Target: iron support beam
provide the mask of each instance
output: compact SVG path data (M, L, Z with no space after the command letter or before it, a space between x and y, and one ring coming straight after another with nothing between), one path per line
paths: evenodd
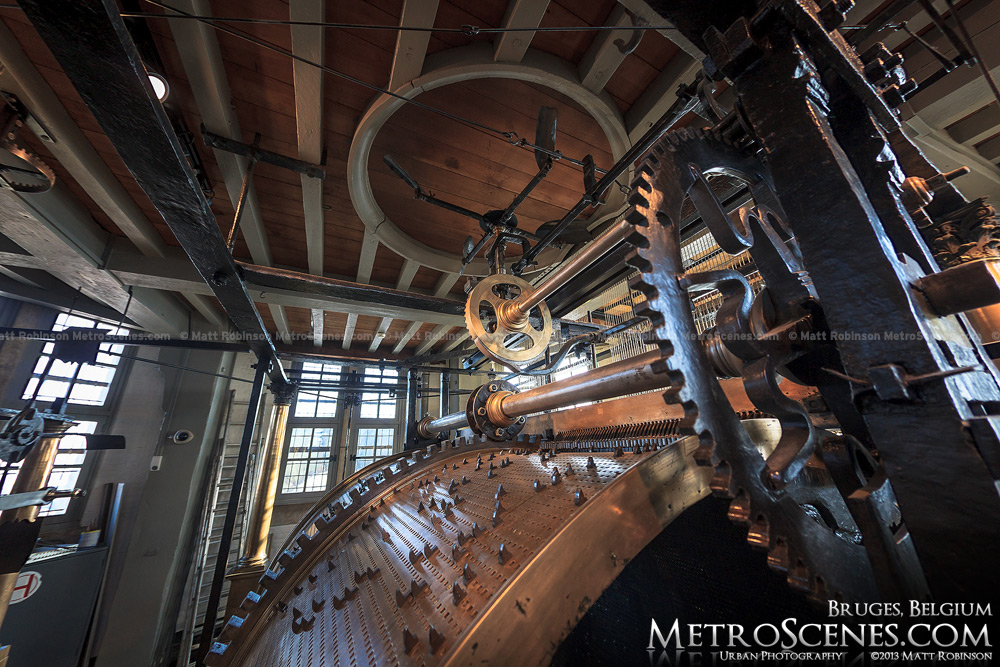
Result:
M440 412L441 416L447 415L450 411L451 395L451 375L450 371L446 370L441 372L440 381Z
M273 381L285 382L280 364L269 363L274 357L274 346L252 299L227 248L214 216L183 153L180 143L162 107L154 95L143 64L113 1L79 3L66 0L51 2L24 0L19 4L61 65L124 162L172 231L237 328L250 339L250 346L263 366L270 366Z
M423 315L436 314L436 318L427 320L442 322L454 326L460 325L456 318L464 318L464 302L374 286L355 283L279 269L237 262L246 281L260 288L295 291L300 293L321 295L327 299L336 298L354 301L366 301L372 304L378 304L387 309L384 316L396 313L401 317L420 316L416 311L428 311Z
M404 449L411 449L416 448L419 437L417 433L417 423L419 419L417 415L417 396L419 388L419 371L415 369L409 369L407 376L407 390L406 439L404 445Z
M228 564L229 553L245 479L248 459L257 421L257 413L261 399L264 382L268 374L269 359L259 360L256 368L240 446L235 467L227 510L220 539L217 557L205 613L199 649L198 663L202 664L211 646L215 628L215 623Z
M211 148L228 152L244 157L250 160L263 162L317 179L321 180L325 179L325 170L320 166L294 158L269 151L261 149L253 144L248 144L215 134L202 127L202 137L206 145Z

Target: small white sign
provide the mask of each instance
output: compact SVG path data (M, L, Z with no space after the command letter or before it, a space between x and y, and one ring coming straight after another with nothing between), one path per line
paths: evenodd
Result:
M16 604L27 599L37 592L40 587L42 582L42 578L41 574L35 571L21 571L17 580L11 597L10 604Z

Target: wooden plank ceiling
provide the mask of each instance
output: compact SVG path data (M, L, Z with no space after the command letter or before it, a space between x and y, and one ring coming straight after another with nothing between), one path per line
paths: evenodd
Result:
M414 200L409 187L386 168L381 157L390 153L426 189L447 200L479 212L505 207L536 172L533 154L496 137L408 104L393 116L376 139L368 168L376 201L404 232L434 248L458 254L466 236L481 234L476 221ZM609 167L613 161L607 140L594 119L565 96L538 85L502 79L478 79L422 93L420 101L484 124L533 138L537 109L544 104L559 109L557 147L571 157L593 154L598 166ZM353 209L347 186L347 157L356 125L375 94L363 87L327 74L323 90L323 138L327 176L323 185L324 270L328 274L353 280L358 272L365 227ZM237 118L246 143L259 131L262 149L298 156L292 62L285 56L216 30ZM169 245L178 244L130 174L43 42L18 9L3 9L0 15L84 134ZM302 189L299 175L264 163L257 165L253 181L274 265L308 271ZM325 64L375 86L388 85L397 36L395 31L328 29L325 36ZM677 46L650 30L634 53L626 57L605 88L623 115L678 53ZM583 189L580 169L560 162L517 212L520 226L533 231L544 222L560 218L578 199ZM197 135L202 121L167 20L147 19L171 89L167 104L181 110L188 127ZM508 0L440 1L434 25L441 27L500 27ZM343 23L399 25L403 0L327 2L326 21ZM605 24L618 4L613 0L583 2L552 0L540 24L545 27ZM530 46L578 65L598 33L590 32L537 32ZM212 0L212 15L288 20L289 4L272 0ZM222 230L230 229L235 210L212 152L195 139L215 194L211 205ZM37 139L32 144L109 234L123 234ZM405 260L384 246L378 247L370 281L392 287L396 282ZM240 23L235 27L285 49L292 49L289 26ZM428 53L494 40L494 35L431 34ZM379 318L358 317L352 346L367 349L380 324ZM309 310L287 307L288 326L293 333L307 336L312 327ZM442 274L420 266L409 288L432 292ZM346 314L326 312L323 322L327 337L342 335L348 320ZM394 319L387 331L386 341L394 341L411 323ZM411 352L434 327L424 324L405 346ZM234 248L237 258L252 259L241 237ZM268 307L259 308L270 330L276 329ZM450 289L454 295L463 295L463 278ZM151 5L141 4L142 11L159 11Z

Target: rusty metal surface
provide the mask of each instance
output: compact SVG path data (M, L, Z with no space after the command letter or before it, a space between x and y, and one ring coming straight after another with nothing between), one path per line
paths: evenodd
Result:
M632 438L630 450L591 453L582 448L551 453L526 440L505 447L479 438L445 443L369 470L369 477L337 488L299 525L291 545L273 561L260 586L241 606L245 616L231 619L211 652L209 664L229 666L471 664L546 664L562 639L630 559L684 509L709 493L712 470L697 466L692 458L698 439L669 437ZM780 434L774 420L753 420L746 427L767 453Z

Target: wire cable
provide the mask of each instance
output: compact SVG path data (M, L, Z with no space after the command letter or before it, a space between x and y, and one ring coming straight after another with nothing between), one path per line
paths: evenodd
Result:
M368 30L400 32L419 32L473 35L527 32L576 32L629 31L634 30L677 31L676 27L667 25L659 26L642 25L624 26L590 26L520 27L494 28L465 24L458 28L454 28L390 25L342 23L321 21L309 21L255 18L251 17L227 17L188 15L185 19L268 25L304 26L343 29ZM165 18L164 15L152 12L122 12L120 16L130 18ZM16 8L16 5L3 5L2 8Z
M583 168L584 162L575 158L571 158L556 150L550 150L519 137L516 132L502 130L458 115L366 82L354 76L300 56L282 47L239 30L218 24L226 19L194 15L156 0L143 0L144 2L176 14L141 13L150 17L171 20L179 18L195 20L210 26L217 30L275 52L371 90L398 99L403 102L460 123L484 133L502 137L513 146L546 154L559 161L564 161ZM281 22L291 25L316 23L318 22ZM500 29L475 29L480 32L500 31ZM595 167L595 171L604 174L607 170ZM355 24L330 24L340 27ZM121 16L130 16L129 12Z

